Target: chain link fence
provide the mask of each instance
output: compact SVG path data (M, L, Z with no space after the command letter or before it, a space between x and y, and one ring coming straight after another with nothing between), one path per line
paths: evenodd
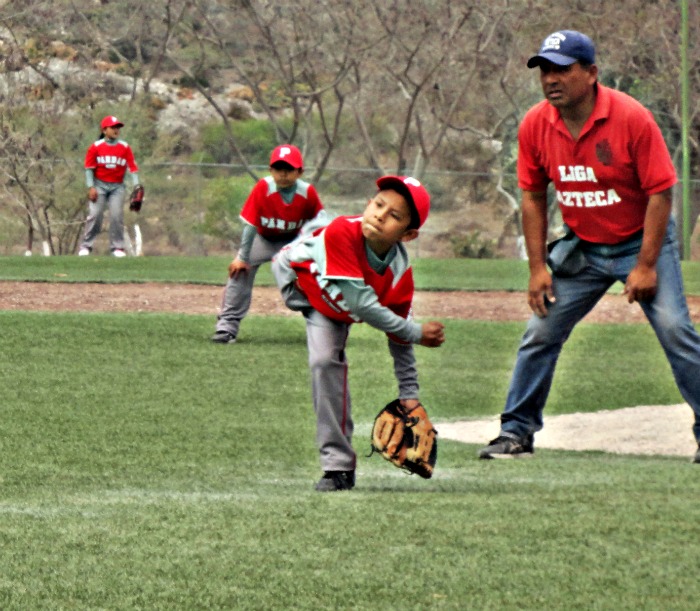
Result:
M138 229L143 254L148 256L169 255L202 256L235 253L240 229L239 211L256 180L243 166L199 163L141 163L139 176L146 189L145 203L139 215L125 209L125 221L133 241L134 230ZM453 256L519 258L524 256L519 219L519 197L515 175L511 173L429 171L421 178L431 194L432 202L431 214L418 239L407 245L412 257L449 257ZM330 168L314 184L324 205L331 214L360 214L369 198L376 192L375 180L380 176L375 170L364 168ZM48 209L46 216L55 236L60 228L64 235L69 235L59 247L48 248L39 228L34 227L33 254L75 254L85 218L70 219L56 212L65 204L66 208L85 197L82 163L75 162L75 183L56 195L55 210ZM28 217L19 207L0 200L0 231L3 255L22 254L28 249ZM700 210L700 180L692 180L690 216L694 229ZM109 219L106 215L102 233L95 243L95 253L106 253L109 247L107 233ZM681 238L683 214L680 187L677 187L674 207ZM696 231L692 237L690 259L700 260L700 237ZM267 166L255 166L250 169L259 179L267 174ZM550 225L555 232L560 220L554 206ZM305 168L303 179L312 180L314 168Z

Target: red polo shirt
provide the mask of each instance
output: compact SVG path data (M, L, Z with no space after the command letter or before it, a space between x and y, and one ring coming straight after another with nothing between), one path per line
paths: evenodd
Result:
M628 95L599 84L594 110L575 142L556 109L545 100L532 107L526 114L519 128L518 183L521 189L534 192L544 192L549 182L553 182L564 222L582 239L596 243L613 244L621 242L642 229L649 196L666 190L676 183L675 169L661 132L650 111Z

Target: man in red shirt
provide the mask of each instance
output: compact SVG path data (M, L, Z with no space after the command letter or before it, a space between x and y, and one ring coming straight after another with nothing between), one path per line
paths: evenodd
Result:
M379 191L368 203L363 216L341 216L313 231L311 226L274 258L272 268L286 304L290 309L302 312L305 317L314 409L317 421L317 441L323 475L314 489L323 492L353 489L355 482L356 455L352 445L353 425L345 348L352 323L365 322L387 334L402 406L410 411L418 406L418 384L413 344L436 348L444 342L444 326L436 321L420 324L411 319L411 310L414 288L412 272L404 243L417 237L419 229L427 218L430 205L428 191L413 177L384 176L377 181Z
M126 193L125 178L127 167L130 172L134 188L139 184L138 169L132 150L126 141L119 139L120 131L124 124L114 116L107 116L100 122L101 135L99 139L91 144L86 153L85 159L86 181L88 189L89 209L84 235L78 255L85 256L92 252L94 241L101 230L105 209L109 209L110 219L110 249L113 256L125 257L125 250L123 208Z
M534 452L534 434L543 427L542 414L560 352L573 327L587 314L617 280L623 283L628 302L639 302L666 353L681 394L695 412L694 437L700 445L700 339L690 319L683 290L674 219L671 215L671 190L677 179L669 153L653 115L632 97L599 84L594 45L587 35L566 29L549 35L527 64L529 68L539 67L541 84L546 99L527 111L519 130L518 182L522 193L522 222L529 260L528 303L534 312L520 345L498 437L478 453L483 459L528 456ZM547 188L551 182L568 234L547 248ZM700 463L700 448L693 461Z

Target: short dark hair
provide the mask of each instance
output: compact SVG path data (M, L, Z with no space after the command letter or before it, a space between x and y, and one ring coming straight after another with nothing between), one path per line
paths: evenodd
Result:
M407 228L408 229L418 229L420 226L420 218L417 210L410 196L407 199L411 215L411 220Z
M292 171L296 169L290 164L286 162L282 161L275 161L270 167L275 169L280 170Z
M421 224L419 215L408 187L400 183L387 187L397 192L405 199L409 208L411 219L407 228L407 230L412 229L418 229Z

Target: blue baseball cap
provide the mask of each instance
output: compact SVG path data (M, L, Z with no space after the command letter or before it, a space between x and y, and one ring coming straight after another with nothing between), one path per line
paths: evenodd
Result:
M569 30L562 30L550 34L543 42L537 55L530 58L527 63L528 68L538 67L544 60L561 66L567 66L579 61L589 64L595 64L595 48L591 38L577 31Z

